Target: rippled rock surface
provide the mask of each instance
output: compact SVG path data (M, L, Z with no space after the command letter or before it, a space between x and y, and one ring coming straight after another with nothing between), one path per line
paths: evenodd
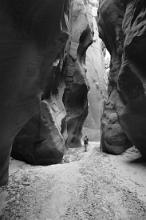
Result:
M126 9L123 22L123 31L125 36L124 43L124 47L122 63L118 80L118 83L121 96L125 105L124 111L119 115L121 125L122 125L124 130L129 138L132 142L140 151L143 157L146 159L146 82L145 78L146 70L146 58L145 60L146 52L146 2L143 0L142 1L138 0L139 1L134 1L130 2L126 5Z
M104 42L106 47L110 53L111 57L109 77L108 88L108 97L104 105L104 110L101 123L101 131L102 129L101 138L101 149L105 152L116 154L120 154L124 152L127 148L131 146L131 144L126 135L120 123L118 118L119 112L123 112L124 105L118 92L117 83L119 71L121 64L123 48L123 37L124 39L122 28L122 23L124 15L124 6L120 0L116 1L115 0L105 1L100 0L98 16L97 20L99 28L99 34Z
M108 100L105 105L104 113L102 119L102 149L110 153L121 153L134 144L140 151L143 157L146 158L146 152L145 148L146 140L145 136L146 132L146 116L145 111L146 105L145 88L145 71L146 67L145 62L146 40L146 5L145 1L127 1L122 0L116 1L113 0L109 1L100 1L98 20L99 29L100 35L111 55L111 60L109 80L109 95Z

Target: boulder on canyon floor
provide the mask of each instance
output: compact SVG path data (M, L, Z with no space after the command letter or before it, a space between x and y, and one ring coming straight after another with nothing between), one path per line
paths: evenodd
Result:
M53 116L51 106L49 102L45 100L42 100L40 104L40 113L34 116L24 127L19 133L15 139L12 147L12 151L11 154L13 158L24 161L30 164L37 165L48 165L57 163L61 162L64 154L65 144L65 142L62 135L61 134L59 129L56 124L55 119Z

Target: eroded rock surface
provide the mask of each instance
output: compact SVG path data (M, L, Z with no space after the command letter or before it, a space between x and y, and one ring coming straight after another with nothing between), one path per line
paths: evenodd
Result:
M124 130L129 138L132 142L140 151L143 157L146 159L146 91L146 82L145 78L146 66L146 62L145 58L146 54L146 2L142 0L143 1L137 0L139 1L134 1L127 3L126 8L125 14L123 22L123 29L125 37L124 42L124 49L122 63L118 80L119 90L125 104L124 110L119 116L122 127L123 125Z
M111 55L111 59L109 77L108 92L108 96L107 100L104 105L104 110L102 118L101 127L102 132L101 137L101 146L102 150L106 152L115 154L119 154L125 151L131 144L121 126L118 119L118 114L123 111L124 106L118 93L117 85L117 81L120 67L121 67L121 63L123 47L123 38L122 23L124 15L124 6L120 0L117 1L113 0L108 1L104 0L104 1L101 0L99 6L98 18L99 34L105 44Z
M82 127L88 113L88 105L87 94L88 90L87 86L87 82L85 78L85 55L86 50L92 42L93 37L87 16L86 7L83 1L73 1L70 8L71 12L71 18L68 30L71 34L65 48L65 54L61 54L62 58L58 54L58 59L53 64L52 70L48 80L47 85L42 96L43 101L41 101L39 113L30 120L17 136L13 144L12 155L15 159L23 160L31 164L40 165L38 164L46 165L60 162L62 158L65 146L68 147L77 147L81 146Z
M66 18L69 17L65 6L69 6L69 0L55 0L50 1L44 0L37 0L34 2L33 0L17 1L12 1L8 0L6 1L0 1L0 5L1 9L0 14L0 45L1 43L0 52L0 101L1 105L0 110L0 185L6 184L8 180L9 157L12 143L15 137L20 130L31 117L38 112L40 99L53 63L57 55L64 47L68 38L68 34L60 28L60 23L64 24L64 13L66 13Z
M30 164L37 165L48 165L58 163L62 161L62 159L64 152L65 146L65 142L63 137L60 132L60 130L57 124L56 123L57 119L52 116L56 114L55 113L51 107L51 102L43 100L42 100L40 104L40 113L33 117L25 126L20 132L15 139L12 149L12 154L11 152L12 157L16 158L16 159L24 161Z
M66 147L80 147L81 145L82 130L84 122L88 114L88 100L87 96L88 92L88 83L86 77L85 59L86 55L86 51L88 47L92 44L93 40L92 26L91 25L92 21L88 18L87 7L84 1L77 1L72 2L72 20L71 37L70 44L67 57L66 58L64 72L66 88L63 96L63 100L66 110L67 114L64 119L64 123L67 129L68 137L66 141Z
M88 81L90 89L88 93L88 98L89 106L88 115L84 125L84 130L85 134L89 137L89 140L99 140L100 138L100 131L101 117L103 110L103 104L106 98L107 94L107 74L105 70L105 66L104 55L102 50L102 46L103 44L100 38L99 39L99 34L97 26L96 18L97 14L97 6L98 8L97 2L94 7L90 5L88 6L90 6L88 10L92 17L94 36L92 45L88 48L86 55L86 62L87 72L86 74Z
M61 81L63 80L60 71L60 62L57 60L53 65L52 73L50 74L50 78L42 96L42 100L40 101L39 110L38 114L34 115L26 124L21 130L16 137L12 146L12 151L11 155L16 159L24 161L31 164L38 165L46 165L53 164L61 162L65 148L65 138L64 134L61 134L61 127L62 119L66 116L66 112L62 102L62 95L64 91L64 87Z
M145 148L146 140L145 136L146 132L146 117L145 110L146 106L145 87L145 75L146 66L145 62L146 40L146 5L145 1L113 1L100 1L99 15L98 19L100 34L101 37L105 43L111 55L111 63L109 83L109 96L108 101L105 106L104 114L102 118L102 148L110 153L114 153L117 148L117 145L120 145L120 154L127 149L125 148L135 145L140 151L143 157L146 158L146 152Z

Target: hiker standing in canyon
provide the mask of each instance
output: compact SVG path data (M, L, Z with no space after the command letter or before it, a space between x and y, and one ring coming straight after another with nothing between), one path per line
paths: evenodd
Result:
M88 141L89 141L88 137L86 135L84 138L84 142L85 152L87 152Z

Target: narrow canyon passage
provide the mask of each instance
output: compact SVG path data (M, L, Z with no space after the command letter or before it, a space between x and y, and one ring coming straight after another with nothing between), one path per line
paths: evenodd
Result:
M145 59L146 55L146 0L140 0L18 0L0 0L0 129L0 220L146 220L146 79L145 75L146 71Z
M9 186L0 188L0 219L5 220L15 220L19 219L24 220L38 220L99 220L103 219L120 220L146 220L146 189L145 185L146 179L145 175L146 169L146 164L139 161L140 156L136 149L132 148L123 155L118 156L108 155L100 152L99 146L99 142L90 142L87 153L84 152L84 148L76 149L71 149L64 155L64 163L45 167L38 166L34 167L12 159L10 166L10 175Z

